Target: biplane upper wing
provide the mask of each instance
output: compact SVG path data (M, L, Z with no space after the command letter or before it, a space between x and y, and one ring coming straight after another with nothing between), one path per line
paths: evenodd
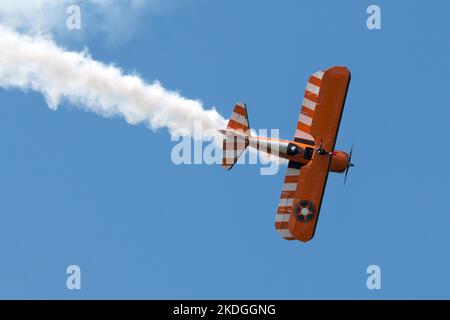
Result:
M314 153L313 158L306 166L302 167L297 163L291 161L288 166L275 223L276 228L285 239L292 240L309 241L314 235L331 162L331 156ZM317 72L309 79L304 98L295 136L295 140L310 144L316 147L321 143L323 148L328 152L333 152L350 79L350 71L344 67L334 67L322 72Z

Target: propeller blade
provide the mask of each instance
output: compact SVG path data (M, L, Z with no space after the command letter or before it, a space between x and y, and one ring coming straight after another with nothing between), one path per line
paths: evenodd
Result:
M348 166L345 172L344 183L345 186L346 182L348 173L349 169L349 168Z
M344 182L344 186L346 183L346 182L348 174L350 168L354 166L355 165L351 162L353 150L353 146L352 144L349 154L349 159L348 157L347 167L345 173Z

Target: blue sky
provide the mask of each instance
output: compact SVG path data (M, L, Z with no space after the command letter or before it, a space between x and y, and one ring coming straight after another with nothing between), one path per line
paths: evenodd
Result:
M214 106L226 118L237 100L246 101L253 128L279 128L283 137L292 138L307 77L314 72L335 65L346 65L353 74L336 148L348 150L353 143L355 164L344 187L342 175L330 174L315 239L307 244L283 241L273 227L284 171L275 176L260 176L258 165L238 166L228 172L215 165L173 165L169 155L174 144L166 130L153 132L142 125L132 126L119 118L106 119L66 104L56 112L48 109L41 94L1 89L0 94L0 253L0 298L168 298L302 299L319 298L450 298L450 260L448 253L450 215L446 201L449 174L447 168L450 117L448 81L450 42L449 3L442 1L375 1L382 9L382 30L370 31L366 27L368 1L278 1L176 1L155 13L149 10L126 42L110 44L99 32L81 39L74 34L59 35L57 41L73 51L88 47L94 59L113 63L130 72L136 72L149 82L158 79L166 88L179 91L183 96L202 100L206 106ZM82 271L82 290L69 291L65 286L67 265L78 264ZM366 289L366 268L374 263L382 269L382 291Z

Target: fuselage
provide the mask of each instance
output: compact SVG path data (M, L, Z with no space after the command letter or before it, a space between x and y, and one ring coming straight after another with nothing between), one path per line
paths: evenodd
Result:
M340 151L335 151L331 150L332 154L326 153L321 155L318 151L318 145L314 146L315 145L293 141L255 136L247 136L248 146L254 149L258 150L267 154L276 156L290 161L294 161L302 165L306 165L315 157L332 157L330 168L330 171L341 173L345 171L347 167L349 156L346 152Z

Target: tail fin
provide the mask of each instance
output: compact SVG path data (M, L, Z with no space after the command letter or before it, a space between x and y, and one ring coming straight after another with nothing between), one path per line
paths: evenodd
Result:
M225 136L223 143L223 154L222 167L228 170L232 168L237 161L239 157L247 147L249 143L250 129L248 118L246 105L243 103L237 103L235 106L227 126L227 130L222 131Z

